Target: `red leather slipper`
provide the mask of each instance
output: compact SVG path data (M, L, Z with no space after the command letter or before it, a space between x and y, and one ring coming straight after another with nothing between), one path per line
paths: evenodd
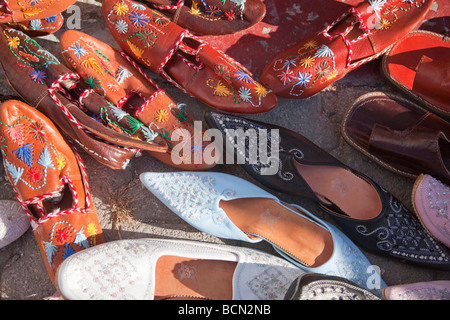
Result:
M439 34L427 31L418 30L410 33L395 44L385 55L382 62L382 70L386 77L395 85L405 93L419 102L429 111L444 117L450 117L450 43L449 38Z

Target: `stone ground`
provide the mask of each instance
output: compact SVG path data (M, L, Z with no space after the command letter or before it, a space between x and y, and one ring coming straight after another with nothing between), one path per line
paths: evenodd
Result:
M146 171L165 172L178 170L158 162L147 154L134 158L124 171L116 171L101 165L85 153L81 152L88 173L93 198L107 241L122 239L149 238L184 239L251 247L275 254L271 246L264 242L256 245L251 245L246 243L219 239L197 231L175 215L154 197L139 181L139 175ZM328 89L307 100L299 100L279 99L279 105L272 111L266 114L254 115L249 118L279 125L297 131L351 167L366 174L390 191L408 208L412 210L410 197L414 180L409 179L392 173L379 166L351 147L344 141L340 133L340 128L345 112L355 99L366 93L375 91L396 92L394 88L381 77L379 70L379 61L374 61L351 73ZM47 275L31 228L20 239L0 250L0 299L11 300L41 300L51 296L56 292ZM383 278L388 285L445 279L450 281L450 273L414 266L403 262L366 253L370 261L381 268ZM100 11L101 2L86 0L77 3L82 13L81 30L116 47L113 38L108 32ZM188 104L189 110L197 119L201 119L204 112L212 109L206 105L185 95L166 82L155 76L163 88L178 101ZM284 201L300 204L321 218L329 220L328 216L314 203L298 198L272 192ZM40 44L54 54L59 57L58 38L67 26L55 34L37 39ZM2 166L0 170L0 199L15 199L13 191ZM237 165L218 165L213 171L229 173L257 183ZM4 76L0 73L0 93L6 95L15 93L9 86Z

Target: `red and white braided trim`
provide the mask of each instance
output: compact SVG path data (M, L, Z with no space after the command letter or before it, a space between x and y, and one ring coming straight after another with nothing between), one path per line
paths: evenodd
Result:
M3 0L4 4L5 5L0 6L0 8L3 7L4 7L6 12L4 14L0 15L0 19L2 19L10 17L13 15L13 11L9 8L9 4L7 0Z

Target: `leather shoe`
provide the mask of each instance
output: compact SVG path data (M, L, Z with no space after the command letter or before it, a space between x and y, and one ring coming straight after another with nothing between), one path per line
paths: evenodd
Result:
M256 157L255 163L247 162L241 166L258 181L267 187L281 192L311 199L317 203L333 218L336 223L353 242L368 252L399 259L423 266L446 270L450 270L450 253L448 249L433 238L421 225L417 218L389 192L366 175L349 167L298 133L281 127L230 115L208 112L205 118L208 125L219 129L227 139L227 129L241 129L245 132L250 129L259 128L271 131L277 129L279 134L278 170L272 174L262 174L265 163ZM249 146L242 149L233 149L234 153L249 154ZM267 134L264 138L269 146L273 143L272 137ZM267 157L275 157L274 153Z
M188 29L195 34L202 35L220 35L231 34L248 29L259 22L264 18L267 9L261 0L247 0L241 1L237 0L221 1L208 0L190 1L187 4L185 0L146 0L146 3L153 8L160 11L181 27Z
M384 53L395 43L406 35L422 21L434 1L430 0L407 1L401 0L386 1L382 0L369 0L351 8L323 30L301 41L280 53L270 62L265 67L261 76L261 82L279 96L294 99L300 99L309 97L319 92L358 67L377 58Z
M29 217L33 231L50 278L53 283L56 270L62 261L73 253L103 242L104 238L90 194L87 176L81 158L78 154L73 152L52 122L37 110L19 101L10 100L0 104L0 135L2 136L3 162L7 176L16 194L18 200Z
M437 280L433 281L428 281L396 285L387 287L383 291L383 297L387 300L450 300L450 281L444 280Z
M123 0L119 2L112 0L104 0L102 6L102 11L111 33L119 46L135 60L161 76L184 92L196 98L210 106L226 112L241 113L260 113L272 110L277 104L276 96L256 81L246 68L233 59L174 23L157 11L130 0Z
M189 299L240 300L282 300L291 282L297 277L303 275L304 271L277 257L260 251L247 248L191 241L152 239L129 239L106 243L78 253L68 258L60 267L57 274L58 289L64 297L70 300L152 300Z
M379 92L373 92L359 97L348 110L342 125L342 135L349 144L377 163L391 171L414 179L422 173L427 173L446 183L450 183L450 124L432 113L424 111L420 106L400 96Z
M13 23L15 22L7 23L6 25L7 27L19 30L31 37L38 37L43 36L54 33L61 29L64 23L64 18L61 13L56 14L56 15L40 19L36 19L19 22Z
M150 134L157 135L165 140L169 147L167 153L148 151L152 156L169 165L186 170L205 170L214 167L215 161L208 162L203 159L203 150L212 147L210 143L200 143L197 147L196 136L203 137L203 130L196 127L195 119L187 113L187 105L178 103L161 88L127 55L84 33L72 29L63 33L60 39L60 44L63 57L67 65L84 78L92 78L99 82L93 89L113 104L114 113L120 114L125 112L133 116L133 121L138 120L143 124ZM172 153L173 147L178 143L188 143L189 154L177 153ZM176 131L183 132L183 141L177 142L173 135ZM201 157L202 161L194 161L196 157ZM178 157L174 163L173 157Z

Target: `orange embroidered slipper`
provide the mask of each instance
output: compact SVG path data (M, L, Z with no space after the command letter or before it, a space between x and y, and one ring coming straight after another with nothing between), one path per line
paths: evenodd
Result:
M387 52L382 61L382 70L384 74L393 84L410 97L414 99L429 111L443 117L450 119L450 38L444 36L433 32L419 30L410 33L399 41Z
M167 153L148 151L152 156L169 165L186 170L206 170L215 166L216 160L203 157L203 150L213 148L212 142L203 141L203 131L201 127L201 122L197 122L187 113L185 104L176 102L162 89L124 52L119 51L93 37L81 32L73 30L68 30L61 35L60 42L63 57L67 65L72 68L83 77L97 79L99 85L93 88L96 92L102 95L113 104L112 109L118 119L126 113L131 115L142 123L148 134L162 137L169 147ZM178 143L186 147L181 149L177 147ZM179 143L177 138L183 138Z
M14 23L32 20L38 20L54 16L64 11L76 2L76 0L34 0L30 1L10 0L0 0L0 23L7 23L12 22Z
M7 176L16 194L17 198L31 221L31 225L43 259L51 280L54 284L55 272L64 259L76 252L104 242L103 233L91 197L86 173L82 161L78 154L73 152L52 122L37 110L21 102L14 100L8 100L0 105L0 133L1 149L3 156L3 162Z
M188 29L195 34L202 35L218 35L233 34L240 31L248 29L262 20L266 13L266 8L264 4L261 0L202 0L196 1L174 0L146 0L145 2L151 7L160 11L181 27Z
M265 67L261 76L261 82L279 96L294 99L304 99L316 94L358 67L377 58L383 54L395 43L420 24L432 5L433 0L367 0L351 8L321 31L312 35L281 52L270 62Z
M21 31L31 37L36 37L43 36L54 33L61 29L64 23L64 18L60 12L58 14L48 17L40 19L34 19L21 22L15 22L7 23L7 26Z
M137 2L129 0L104 0L102 6L102 11L109 29L119 46L135 60L161 76L181 90L212 107L226 112L250 114L268 112L277 106L277 97L254 79L249 70L232 58L192 34L188 29L184 29L171 21L159 12Z

